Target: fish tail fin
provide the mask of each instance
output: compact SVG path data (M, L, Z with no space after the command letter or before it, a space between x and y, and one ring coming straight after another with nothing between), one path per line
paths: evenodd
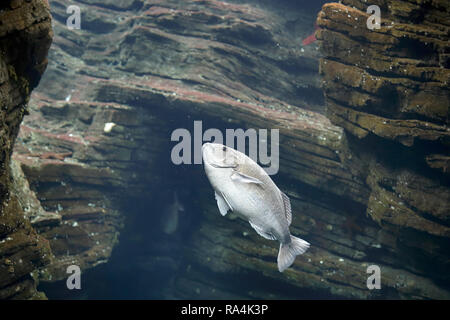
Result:
M280 272L282 272L292 265L297 255L303 254L311 245L306 241L291 235L291 242L287 244L281 243L279 252L278 257L278 268Z

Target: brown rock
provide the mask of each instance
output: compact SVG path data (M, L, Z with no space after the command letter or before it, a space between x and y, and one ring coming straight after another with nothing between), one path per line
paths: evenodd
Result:
M21 204L23 199L13 192L10 169L10 161L12 150L23 116L28 112L26 106L32 89L38 84L39 80L47 65L47 52L50 46L52 35L50 15L48 7L40 0L31 1L9 1L3 2L0 12L0 182L0 298L4 299L8 298L21 299L46 298L36 291L36 284L30 273L50 262L51 254L48 241L38 235L31 225Z
M366 3L348 0L340 4L325 4L316 21L321 28L317 33L319 44L324 55L320 62L320 72L323 77L328 116L333 123L343 127L350 136L346 155L347 165L356 169L355 175L365 178L371 190L367 205L367 215L380 224L386 232L390 232L395 240L389 242L399 250L399 260L407 260L405 269L425 274L432 268L436 282L445 286L449 279L442 275L449 265L448 253L449 227L449 207L450 185L448 181L449 133L449 97L448 84L450 73L447 57L449 26L444 16L448 16L449 6L438 0L424 7L419 1L376 1L370 4L380 5L382 13L382 24L380 29L369 30L366 26Z
M32 111L22 128L16 147L16 156L44 210L61 214L61 224L44 225L38 229L49 241L56 258L40 275L44 283L66 279L65 267L74 263L95 275L97 265L107 262L109 267L120 266L120 278L127 272L135 278L140 267L148 274L159 274L157 267L174 272L157 297L180 298L207 297L260 298L376 298L377 294L366 289L367 265L376 264L381 267L385 298L447 299L449 292L445 289L448 248L443 245L448 236L446 206L428 205L429 201L445 201L446 187L430 176L418 172L414 165L428 168L425 159L437 159L447 140L444 86L445 71L440 70L445 31L430 31L430 44L439 49L424 66L421 57L411 57L398 36L409 32L423 40L420 29L403 24L389 31L370 34L353 26L364 25L365 12L349 8L352 17L362 17L358 23L346 21L348 13L333 14L333 8L347 10L348 5L326 5L318 18L323 29L317 32L325 58L319 63L327 99L328 119L324 115L318 76L318 53L312 45L299 50L300 41L309 34L302 22L307 20L313 30L312 16L286 6L248 2L237 4L218 1L170 1L156 3L116 2L128 10L115 11L114 5L91 1L76 2L89 14L83 32L68 32L61 21L56 21L57 36L49 71L31 102ZM280 173L275 178L277 183L291 198L294 215L292 233L310 241L312 248L281 275L276 268L277 245L258 236L243 221L221 217L199 166L177 167L169 162L171 132L177 128L190 128L196 119L204 121L204 128L280 128ZM189 192L196 221L185 237L167 239L158 237L158 224L167 191L175 187ZM387 160L398 146L402 155L393 168ZM29 157L48 153L72 155L64 158ZM64 2L56 0L55 12L64 17ZM122 235L115 259L110 257L120 231ZM422 147L428 143L438 146L429 153ZM105 123L116 123L110 132L104 132ZM441 14L431 12L427 19L434 15L439 22ZM367 55L360 56L363 48L367 49ZM121 228L125 217L128 228ZM406 176L410 186L402 185Z

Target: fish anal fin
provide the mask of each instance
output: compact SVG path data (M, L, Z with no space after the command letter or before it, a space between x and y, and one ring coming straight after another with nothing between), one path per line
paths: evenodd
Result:
M255 224L251 221L249 221L250 224L255 231L261 236L269 240L276 240L276 237L273 235L264 231L261 227Z
M286 220L287 218L288 225L290 225L292 221L292 217L290 200L288 196L284 193L281 191L280 191L284 205Z

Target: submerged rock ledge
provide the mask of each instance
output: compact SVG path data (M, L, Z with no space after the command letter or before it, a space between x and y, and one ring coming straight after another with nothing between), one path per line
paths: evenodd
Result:
M0 7L0 299L12 298L19 299L40 299L45 298L44 294L36 291L36 283L32 273L38 268L49 263L52 255L48 241L34 230L28 218L28 214L36 209L40 205L36 198L33 207L22 207L23 198L15 191L23 188L27 190L27 182L23 176L21 181L12 181L10 165L13 148L23 116L28 113L27 104L31 92L37 85L41 76L47 65L47 55L52 39L51 19L49 9L45 1L39 0L29 1L3 1Z
M220 1L129 1L74 1L85 13L82 30L75 31L65 28L65 9L70 1L52 0L55 36L48 70L30 102L30 115L25 118L15 148L14 159L30 183L22 185L35 209L29 216L37 232L47 239L55 257L38 275L49 297L63 291L67 265L78 264L86 274L87 281L109 281L105 288L90 288L85 297L124 297L112 289L134 289L138 298L402 298L437 299L450 298L448 271L449 242L448 133L448 102L446 96L448 73L444 43L448 40L448 29L439 2L429 8L422 21L409 25L397 5L382 8L396 24L390 30L373 33L362 29L367 15L359 0L325 5L317 18L320 53L315 43L300 50L300 42L312 32L317 11L301 1L261 2L249 0L242 4ZM293 213L292 233L309 241L312 247L281 275L276 268L277 244L259 237L246 223L232 216L221 218L201 166L175 166L170 162L171 132L177 128L192 129L194 120L203 120L203 128L280 128L280 172L273 179L291 198ZM168 190L178 190L188 210L178 233L172 236L162 235L158 224L168 199ZM368 290L366 268L374 263L382 269L382 291ZM410 56L412 47L425 37L432 46L424 51L435 58L423 67L421 57ZM418 33L422 28L433 30L405 43L402 35ZM319 71L324 83L325 103L321 97ZM398 1L410 9L413 2ZM413 93L395 92L396 87ZM106 131L105 123L116 124Z
M448 278L445 271L449 266L450 208L450 185L448 163L450 141L449 118L449 93L448 84L450 77L448 58L449 7L446 1L435 1L426 6L419 1L393 1L373 2L381 7L382 14L381 29L370 30L365 26L369 15L365 13L366 5L358 1L344 1L340 4L331 3L324 5L318 16L317 23L321 27L317 34L321 51L325 56L319 60L327 108L327 115L333 124L343 127L348 135L349 147L345 165L366 182L371 191L367 204L367 214L393 236L393 243L411 270L423 273L434 279L436 283L448 288ZM405 254L409 249L412 255Z

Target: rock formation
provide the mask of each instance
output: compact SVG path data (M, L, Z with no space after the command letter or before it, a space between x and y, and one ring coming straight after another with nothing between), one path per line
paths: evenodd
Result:
M25 118L15 149L15 175L25 174L30 184L23 183L24 203L35 204L29 216L36 230L48 240L55 258L38 275L48 297L87 298L400 298L440 299L450 297L448 270L448 183L447 179L448 109L445 81L448 74L445 15L437 2L408 26L403 8L382 6L384 29L371 33L362 29L368 16L362 3L326 4L318 17L318 41L302 48L301 42L314 31L315 20L323 2L311 5L309 1L182 1L172 0L74 1L52 0L55 36L47 71L30 102L30 115ZM280 129L280 171L273 179L290 198L294 214L291 232L310 242L312 248L281 275L276 268L277 244L259 237L247 224L231 215L224 218L219 214L212 191L200 165L175 166L170 160L172 131L178 128L193 130L193 120L201 120L204 128ZM172 236L163 235L159 223L175 189L185 208L178 231ZM83 269L84 293L70 292L65 288L66 266L76 264ZM68 4L79 4L82 13L81 30L70 30L66 26ZM382 271L382 290L367 290L367 266L377 264ZM418 40L433 44L418 53L412 51ZM417 35L417 40L403 40L403 34ZM418 11L410 2L402 2L413 13ZM431 58L411 56L422 52ZM394 28L385 29L392 20Z
M381 28L369 30L365 24L369 16L366 12L366 5L358 1L343 1L343 4L325 4L318 17L318 24L321 28L317 35L324 58L319 61L327 107L327 115L333 124L344 128L349 139L349 151L341 154L342 161L370 187L366 213L392 235L391 240L399 257L404 260L404 268L432 277L437 284L448 287L449 279L446 271L450 265L449 254L450 220L450 184L448 166L450 140L449 119L450 96L448 86L450 75L448 59L449 6L447 1L438 1L423 3L419 1L374 1L381 7Z
M0 7L0 299L10 298L21 299L34 299L45 298L45 295L36 291L36 285L32 272L50 262L51 253L48 241L34 230L27 215L36 207L22 206L22 199L16 191L26 189L27 182L24 178L13 182L10 169L11 155L20 124L24 115L28 113L27 106L31 91L38 83L47 65L47 54L52 38L51 22L49 8L45 1L39 0L30 1L3 1ZM39 207L39 202L35 199L34 205Z

